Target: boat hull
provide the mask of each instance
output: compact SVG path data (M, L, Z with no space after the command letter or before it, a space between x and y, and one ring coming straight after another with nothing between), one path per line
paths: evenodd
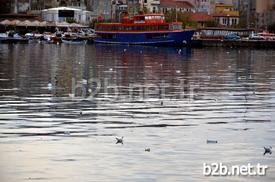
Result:
M86 44L87 42L87 40L83 40L73 39L62 39L62 43L75 45L82 44Z
M21 38L13 38L7 37L9 38L0 38L0 43L6 43L10 44L19 43L24 43L22 44L26 43L25 44L29 43L29 39Z
M97 32L97 38L95 39L95 43L116 44L137 45L149 45L170 46L182 46L187 45L190 43L193 36L194 32L193 30L185 30L187 31L166 32Z

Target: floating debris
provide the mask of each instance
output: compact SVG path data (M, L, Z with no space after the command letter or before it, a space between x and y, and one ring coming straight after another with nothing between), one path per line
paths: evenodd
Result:
M207 144L217 144L219 142L216 140L207 140Z
M88 84L88 80L84 79L82 79L82 84L87 85Z
M269 147L264 147L264 151L265 150L263 155L270 154L271 156L272 152L272 147L271 146Z
M179 70L177 70L176 73L179 74L182 72Z
M81 110L79 114L81 116L83 116L83 112Z
M109 71L113 71L113 68L110 68Z
M122 138L116 138L117 141L116 144L120 144L119 143L123 144L123 138L125 137L120 137Z
M53 86L51 82L49 82L48 85L48 90L52 90Z
M146 148L145 151L146 152L150 152L151 151L150 148Z

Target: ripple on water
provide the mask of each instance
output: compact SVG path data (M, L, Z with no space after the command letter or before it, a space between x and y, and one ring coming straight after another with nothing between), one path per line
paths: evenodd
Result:
M262 157L262 150L264 145L270 146L274 143L275 73L274 51L270 50L226 49L183 49L180 55L177 49L171 48L90 45L82 46L74 46L43 44L19 45L0 45L0 153L2 157L0 167L4 179L11 181L81 181L139 181L180 181L203 181L207 180L201 174L202 163L211 161L242 165L251 162L261 163L270 166L270 173L262 180L269 181L274 178L275 161L272 156ZM124 145L116 145L115 137L125 137ZM211 139L219 141L217 145L207 145L206 141ZM237 176L232 181L247 181ZM98 79L101 83L90 83L91 79ZM35 173L36 168L41 169L45 174ZM49 81L54 85L53 90L47 87ZM150 153L143 150L150 147ZM84 97L72 97L81 95Z

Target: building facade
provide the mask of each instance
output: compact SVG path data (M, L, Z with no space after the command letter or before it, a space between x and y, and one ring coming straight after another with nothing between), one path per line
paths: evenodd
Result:
M275 23L275 1L273 0L255 0L254 5L255 3L255 11L253 16L255 17L255 27L258 29L267 29L268 26L274 23Z
M5 12L12 13L28 13L26 12L33 13L39 13L44 9L59 7L61 6L68 7L76 8L84 10L86 9L86 0L5 0L7 1L2 0L0 3L0 7L2 5L8 10Z
M111 19L112 17L112 2L114 1L108 0L87 0L86 5L87 3L87 10L91 11L96 16L100 17L104 19Z
M64 22L73 21L77 23L85 24L89 24L92 20L93 16L92 17L92 12L84 10L74 8L64 7L57 7L59 8L54 8L46 9L42 10L42 18L44 21L57 22Z
M161 0L160 3L160 11L163 13L169 12L169 11L186 12L195 12L196 10L194 4L193 4L188 1L184 1L170 0Z
M202 12L210 14L213 14L214 12L215 4L215 0L196 0L195 4L196 8L197 13L198 12Z
M120 21L123 15L123 13L126 13L127 11L127 4L126 0L113 0L112 3L111 15L111 19L114 21Z
M133 16L139 13L142 9L141 7L142 7L139 0L127 0L127 9L130 16Z
M227 4L219 3L215 5L215 12L213 16L218 24L222 26L228 26L226 27L236 26L238 25L240 20L240 16L239 11L236 11L233 5Z
M160 0L141 0L141 3L142 9L146 11L146 12L157 13L159 12Z

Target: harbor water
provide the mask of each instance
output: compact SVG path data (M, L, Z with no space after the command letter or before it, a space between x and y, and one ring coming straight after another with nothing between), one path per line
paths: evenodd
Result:
M34 44L0 44L0 182L44 181L55 182L101 182L105 181L120 182L138 182L225 181L240 182L275 181L275 161L274 154L263 155L265 146L274 146L275 134L275 50L262 50L219 48L205 48L201 49L102 45L61 45L32 43ZM229 166L237 165L260 164L269 166L266 176L254 176L208 177L203 174L203 163L222 163ZM117 143L116 138L123 137L123 143Z

